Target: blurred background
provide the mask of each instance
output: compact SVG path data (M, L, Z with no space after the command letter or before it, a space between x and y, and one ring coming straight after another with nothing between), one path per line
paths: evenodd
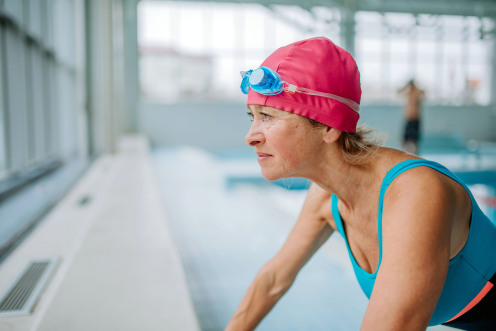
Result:
M361 74L362 96L359 123L375 129L389 147L402 148L405 96L398 91L412 78L424 92L418 155L444 164L469 184L481 207L492 220L496 220L496 2L492 0L256 0L234 1L64 0L0 0L0 295L0 330L223 330L259 267L278 250L296 219L309 183L299 178L268 183L261 177L254 153L243 140L251 122L246 114L245 97L239 90L241 70L254 69L277 48L305 38L325 35L354 56ZM342 238L334 235L305 267L292 289L261 324L259 330L357 330L366 307L366 300L356 282Z

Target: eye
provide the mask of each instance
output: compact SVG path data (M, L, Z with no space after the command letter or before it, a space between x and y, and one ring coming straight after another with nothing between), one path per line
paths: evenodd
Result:
M270 118L270 115L266 113L260 112L260 115L262 115L264 120L266 120Z
M251 112L247 112L247 114L250 118L250 122L251 120L253 123L254 116Z

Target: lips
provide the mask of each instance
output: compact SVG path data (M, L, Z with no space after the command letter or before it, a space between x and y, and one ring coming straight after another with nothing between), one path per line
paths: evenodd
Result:
M258 157L258 162L262 162L272 157L273 155L265 153L258 152L256 153Z

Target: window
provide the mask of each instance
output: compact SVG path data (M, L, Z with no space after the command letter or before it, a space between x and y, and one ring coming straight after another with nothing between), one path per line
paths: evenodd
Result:
M5 53L6 46L4 40L4 35L5 33L3 24L0 24L0 181L7 176L6 141L6 114L6 102L4 94L5 86L5 74L3 68Z
M453 105L476 104L486 105L490 103L492 41L488 37L486 31L491 31L493 24L492 20L474 17L431 15L414 15L410 14L357 12L356 17L356 57L362 76L363 101L383 103L401 102L396 92L410 79L414 79L426 92L427 101L434 104L449 104Z
M76 109L75 80L75 34L74 3L69 1L50 1L40 0L32 1L2 0L0 4L0 181L0 194L16 185L21 184L50 166L77 153Z
M304 38L323 35L329 37L339 45L341 40L341 13L337 8L317 7L307 10L297 6L264 6L253 4L236 4L169 1L141 1L138 8L141 98L146 101L165 102L212 99L217 100L228 99L241 100L238 71L255 67L276 48ZM487 18L400 13L356 12L355 17L355 55L361 74L363 95L362 103L399 103L403 101L396 91L413 78L426 92L427 102L435 104L477 104L486 105L490 103L492 41L491 32L494 28L494 20Z
M263 59L278 47L309 37L325 35L338 44L340 40L339 13L336 9L316 7L309 11L297 6L272 6L268 7L254 4L241 4L165 1L140 1L138 9L138 31L140 60L140 93L143 100L150 102L172 102L198 100L240 100L244 98L239 89L240 81L239 71L258 67Z

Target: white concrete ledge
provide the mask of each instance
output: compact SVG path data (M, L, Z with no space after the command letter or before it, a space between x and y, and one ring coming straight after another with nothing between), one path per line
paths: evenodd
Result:
M32 234L0 267L0 292L7 287L29 261L34 259L59 258L60 264L30 316L0 318L0 330L41 330L45 331L88 330L199 330L199 325L196 318L180 260L168 228L162 199L146 140L139 136L128 136L121 139L119 151L116 155L105 155L99 158L73 189L46 217L40 225ZM86 204L79 204L85 200Z

